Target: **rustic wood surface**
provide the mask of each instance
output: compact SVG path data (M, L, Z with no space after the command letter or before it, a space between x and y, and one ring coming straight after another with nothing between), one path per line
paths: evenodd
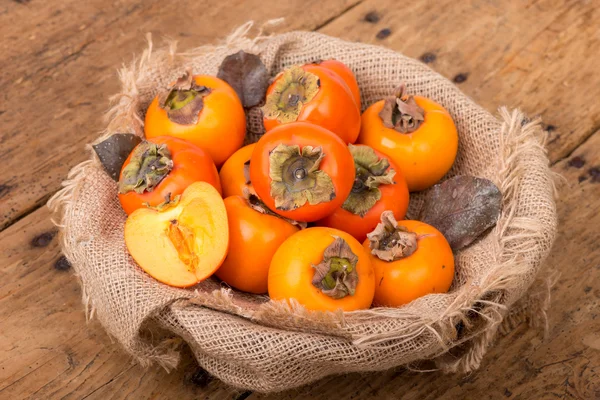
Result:
M600 74L596 65L600 47L600 2L571 0L416 1L399 4L396 0L276 1L195 1L173 2L119 0L108 3L99 0L73 1L16 0L0 2L0 88L0 158L8 163L7 173L0 177L0 352L0 399L69 399L132 398L223 399L335 398L474 399L600 398L600 130ZM147 370L135 365L94 319L86 323L79 285L60 253L48 210L41 205L58 189L69 168L88 156L82 148L102 129L102 114L108 107L108 97L118 90L115 69L143 48L145 32L178 39L182 48L215 41L250 18L261 21L282 16L287 18L282 30L299 29L316 30L350 40L381 44L426 62L491 111L504 104L522 107L528 114L541 114L550 133L549 153L554 170L564 177L559 186L559 236L547 264L562 273L552 291L553 302L549 317L548 337L522 323L495 343L479 371L467 376L416 373L402 369L380 373L332 377L303 388L269 396L232 389L198 369L189 353L178 370L170 374L156 367Z

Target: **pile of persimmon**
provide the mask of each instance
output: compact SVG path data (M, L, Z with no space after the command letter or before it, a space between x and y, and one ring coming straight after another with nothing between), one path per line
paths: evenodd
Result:
M361 115L360 88L352 71L340 61L329 60L291 66L270 79L257 56L239 53L225 59L218 76L193 75L190 70L167 87L161 88L144 115L144 140L135 146L121 167L117 197L128 216L124 232L126 247L133 258L147 274L166 284L186 288L213 276L237 290L259 294L268 293L273 300L295 301L312 310L355 310L378 306L398 307L424 295L449 291L454 275L454 257L450 246L440 231L421 221L403 221L409 207L409 192L423 190L437 183L450 169L457 154L458 136L451 116L442 106L424 97L408 95L403 86L390 96L369 106ZM265 134L255 143L242 147L246 133L245 108L261 105ZM246 74L260 81L253 85L229 77ZM253 75L248 73L248 64L236 71L239 63L251 63ZM254 92L243 92L253 86Z

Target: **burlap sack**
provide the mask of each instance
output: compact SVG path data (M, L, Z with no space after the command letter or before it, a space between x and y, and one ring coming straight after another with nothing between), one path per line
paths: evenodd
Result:
M223 57L242 49L259 55L272 75L290 65L331 58L345 62L355 73L361 88L363 109L390 93L403 80L410 92L426 96L444 105L455 119L460 139L458 158L449 175L468 174L490 179L503 191L503 211L495 228L485 238L456 255L456 278L449 293L428 295L400 308L382 308L342 313L309 312L298 305L272 302L265 296L253 296L233 291L212 278L188 290L173 288L159 283L144 273L129 256L122 237L126 216L118 202L116 184L105 174L94 157L73 168L63 188L48 204L57 212L64 252L82 282L83 299L90 316L96 316L109 333L142 363L157 362L170 369L178 362L177 344L182 339L190 345L201 367L232 386L266 392L292 388L332 374L380 370L432 358L445 371L470 371L478 367L485 351L514 304L522 298L514 318L522 316L525 309L542 316L545 309L544 297L525 296L552 244L557 226L553 182L543 143L544 134L538 121L528 121L521 112L502 109L498 120L459 91L453 84L418 61L381 47L347 42L316 33L295 32L250 40L245 35L252 24L246 24L219 46L206 46L178 54L174 47L156 52L151 44L139 59L121 70L122 92L114 97L105 136L116 132L133 132L143 136L143 113L159 87L171 82L190 65L195 73L215 75ZM256 140L263 131L259 109L248 112L248 140ZM423 193L412 195L408 217L417 215L422 203Z

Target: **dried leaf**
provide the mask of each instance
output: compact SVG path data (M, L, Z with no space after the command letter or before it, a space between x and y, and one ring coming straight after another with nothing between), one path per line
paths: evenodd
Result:
M265 66L258 56L240 50L239 52L225 57L219 68L217 77L227 82L237 93L244 107L252 107L261 103L265 96L269 83L269 74Z
M469 176L456 176L432 187L428 193L419 219L435 227L445 236L453 250L458 250L469 245L483 233L496 224L502 205L502 195L497 186L487 179Z
M118 181L121 169L125 161L133 149L141 142L141 138L133 134L125 133L116 133L105 140L92 146L100 161L104 169L113 180Z

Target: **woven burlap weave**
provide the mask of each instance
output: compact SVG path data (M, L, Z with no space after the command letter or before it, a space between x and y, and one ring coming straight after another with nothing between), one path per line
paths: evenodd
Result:
M445 371L467 372L479 367L483 354L517 301L519 313L529 309L542 316L546 305L543 296L526 296L552 244L557 226L553 182L543 143L544 135L539 121L528 121L521 112L501 109L499 120L473 102L450 82L419 62L382 47L347 42L315 33L299 32L249 39L245 36L251 25L246 24L219 46L206 46L178 54L174 46L157 52L150 46L137 61L121 70L122 92L114 97L105 136L117 132L132 132L143 136L143 114L158 88L170 83L190 65L196 74L216 74L223 57L242 49L259 55L272 75L290 65L331 58L342 61L353 70L361 87L363 108L390 94L400 82L406 82L409 92L435 99L449 110L457 126L460 139L458 158L449 175L468 174L490 179L503 191L503 210L495 228L485 237L456 256L456 279L449 293L428 295L400 308L382 308L346 313L310 313L297 304L271 303L266 296L252 296L233 291L212 278L188 290L167 287L146 275L129 256L122 236L126 217L117 200L117 187L94 158L77 166L49 205L57 212L56 220L61 229L63 250L81 280L86 311L96 316L108 332L142 363L157 362L168 368L177 365L177 340L151 334L159 329L188 342L202 368L233 386L266 392L295 387L338 372L382 370L424 359L432 359ZM256 108L248 112L248 141L255 141L262 133L261 112ZM412 194L408 217L417 215L422 202L423 194Z

